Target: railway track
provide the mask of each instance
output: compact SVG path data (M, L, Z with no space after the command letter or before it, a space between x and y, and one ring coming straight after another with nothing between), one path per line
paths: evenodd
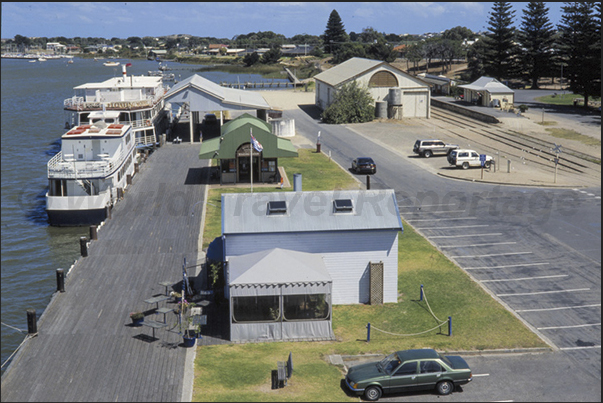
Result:
M478 145L487 148L499 150L523 163L537 164L548 170L554 169L554 161L558 156L554 150L556 144L512 130L499 128L492 124L485 123L447 110L432 107L430 124L448 131L472 144ZM563 147L559 156L558 169L576 173L600 176L601 159L580 152Z

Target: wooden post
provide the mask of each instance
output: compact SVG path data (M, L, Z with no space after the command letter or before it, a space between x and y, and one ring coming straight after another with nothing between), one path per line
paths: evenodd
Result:
M97 240L97 226L95 225L91 225L90 228L90 239L93 240Z
M111 219L111 206L107 206L106 209L106 219Z
M126 183L127 185L131 185L132 183L132 176L131 174L127 174L126 177Z
M369 190L370 190L371 185L370 182L370 177L368 174L366 177L366 189Z
M36 313L35 309L28 309L27 311L28 335L32 335L37 334L37 320Z
M57 291L63 293L61 292L65 292L64 283L64 278L65 280L64 274L64 270L62 269L58 269L56 270L57 286Z
M80 237L80 246L81 256L83 257L87 257L88 255L87 244L88 240L87 237Z
M134 170L135 174L138 174L139 172L139 165L138 163L134 163Z

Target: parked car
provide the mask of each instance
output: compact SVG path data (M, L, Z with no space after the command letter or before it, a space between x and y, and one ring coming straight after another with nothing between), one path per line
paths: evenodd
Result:
M217 123L217 118L215 114L205 114L204 118L203 123L207 125L213 125Z
M360 157L352 161L352 170L357 173L369 173L376 174L376 165L372 158L368 157Z
M350 391L357 395L363 395L366 400L377 401L384 393L396 393L423 390L434 390L441 395L448 395L457 387L471 382L472 378L471 370L465 360L459 356L444 356L431 349L415 349L399 351L391 354L380 361L350 367L346 376L345 382Z
M480 154L473 150L462 149L458 149L450 152L448 155L447 159L450 165L452 165L466 169L470 167L481 167L481 163ZM493 160L493 156L485 155L484 168L490 168Z
M452 150L461 148L457 145L453 144L447 144L440 140L433 139L431 140L417 140L414 145L413 150L414 153L424 157L428 158L435 154L449 154Z

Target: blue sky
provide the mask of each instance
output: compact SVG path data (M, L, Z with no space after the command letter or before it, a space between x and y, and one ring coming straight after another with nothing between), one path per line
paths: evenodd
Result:
M217 2L213 3L173 2L150 3L77 2L58 3L54 2L2 2L1 38L12 38L17 34L30 37L82 37L125 38L133 36L161 36L173 34L188 34L201 37L232 38L236 35L262 31L269 31L291 37L297 34L323 35L331 10L337 10L343 22L347 33L354 32L359 33L369 26L379 32L401 34L418 34L443 31L456 26L464 26L475 32L484 30L488 23L488 14L492 9L492 2L268 2L264 3L242 2ZM555 25L560 22L562 2L547 3L550 21ZM513 3L515 11L515 26L519 26L526 3Z

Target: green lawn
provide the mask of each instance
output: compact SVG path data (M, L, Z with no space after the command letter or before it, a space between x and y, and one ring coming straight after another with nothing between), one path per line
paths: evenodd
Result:
M399 237L398 302L378 306L364 305L341 305L333 307L333 326L337 341L329 342L290 342L256 343L201 347L197 347L193 401L347 401L358 400L347 396L340 386L344 374L341 369L328 363L327 357L332 354L349 355L375 353L385 354L395 350L428 347L446 351L512 348L546 347L545 343L498 303L465 273L404 222L404 232ZM358 182L323 155L307 150L300 150L300 158L287 161L287 174L302 173L304 190L313 190L358 188ZM421 335L408 337L396 336L372 330L370 344L366 341L368 321L375 327L395 334L414 334L433 328L438 324L429 312L426 303L418 301L421 283L434 314L443 321L452 316L452 336L448 336L448 325ZM217 206L208 205L205 231L211 239L220 235L219 196L222 191L238 191L242 189L212 189L210 201ZM271 370L276 369L276 361L286 361L290 351L293 355L294 373L285 389L271 390Z

